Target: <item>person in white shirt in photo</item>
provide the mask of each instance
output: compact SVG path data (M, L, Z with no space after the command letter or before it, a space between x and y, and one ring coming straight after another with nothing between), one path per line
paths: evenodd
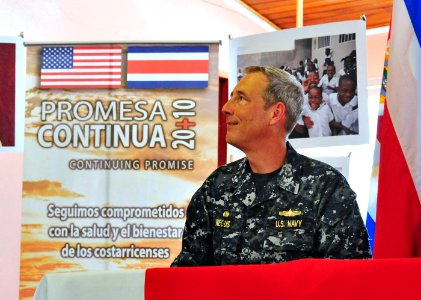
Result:
M323 93L325 93L328 95L335 93L338 86L338 78L336 75L336 70L335 65L331 64L327 66L326 73L327 74L323 75L318 84L318 87L322 87Z
M333 125L334 131L336 131L338 135L358 134L358 99L355 94L355 90L356 84L352 76L348 75L340 76L337 92L330 95L328 99L328 103L333 113L335 119L332 125Z
M313 87L309 90L308 97L308 105L304 105L302 115L303 123L308 130L309 137L314 137L331 136L332 132L331 128L334 117L329 107L323 99L322 95L322 91L320 87Z

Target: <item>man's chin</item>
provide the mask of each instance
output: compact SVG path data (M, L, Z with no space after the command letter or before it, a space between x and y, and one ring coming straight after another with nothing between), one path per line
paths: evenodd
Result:
M237 142L234 138L230 137L227 134L225 141L226 139L226 142L232 146L240 149L238 141Z

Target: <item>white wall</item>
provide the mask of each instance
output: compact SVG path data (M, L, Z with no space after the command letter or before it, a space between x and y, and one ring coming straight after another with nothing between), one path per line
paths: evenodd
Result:
M0 0L0 36L16 36L24 31L25 42L94 41L223 41L220 50L220 70L223 75L228 73L228 36L236 37L265 32L269 29L263 24L259 24L244 15L238 7L232 6L235 1L226 0L90 0ZM0 230L0 283L1 299L18 299L20 242L22 171L23 157L22 153L0 153L0 219L2 223ZM24 120L17 120L23 124Z
M26 42L45 41L188 41L222 41L220 60L220 70L228 72L228 44L229 36L235 37L266 32L263 24L258 24L243 14L233 0L110 0L106 1L94 0L28 0L24 1L0 0L0 35L7 35L16 36L23 31Z
M0 288L1 294L0 298L5 300L14 299L18 299L19 270L20 250L21 199L22 181L22 177L23 153L0 153L0 218L1 222L0 233Z

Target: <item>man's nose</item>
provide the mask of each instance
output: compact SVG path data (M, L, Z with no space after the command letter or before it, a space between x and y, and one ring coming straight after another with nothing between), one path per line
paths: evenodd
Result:
M232 109L231 100L228 100L224 105L222 108L222 112L228 115L232 115Z

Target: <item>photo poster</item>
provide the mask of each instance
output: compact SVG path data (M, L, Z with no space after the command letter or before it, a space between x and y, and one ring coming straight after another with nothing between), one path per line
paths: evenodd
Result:
M0 38L0 91L0 152L23 152L23 123L18 120L23 120L24 110L24 89L25 67L25 49L22 37L8 37L4 36Z
M368 144L368 103L366 65L366 29L364 21L346 21L277 31L232 39L230 43L230 82L229 91L233 90L238 81L243 75L242 71L245 66L272 66L286 70L301 80L304 87L308 82L304 83L310 73L312 66L308 66L306 62L311 61L317 70L320 82L326 71L329 64L333 64L336 70L335 77L338 84L340 74L348 74L357 85L353 97L341 102L338 99L338 87L331 79L324 86L320 83L323 90L323 100L318 109L310 107L308 103L308 94L306 94L301 119L305 116L310 117L313 122L313 127L310 131L302 121L301 124L307 132L299 133L294 129L289 138L292 145L298 149L303 148L364 144ZM329 107L336 121L349 129L349 132L329 130ZM300 70L300 62L302 62L303 73L297 74Z
M192 196L209 174L217 167L218 110L218 59L219 43L197 44L128 44L91 46L59 45L28 45L27 50L27 78L22 230L20 299L31 299L40 280L47 273L99 270L118 270L168 267L180 251L187 206ZM69 58L71 66L66 72L60 70ZM86 73L76 77L69 76L85 68ZM104 50L110 57L102 58ZM107 66L100 66L103 61L109 62ZM107 81L105 88L97 88ZM99 70L100 75L90 75Z

